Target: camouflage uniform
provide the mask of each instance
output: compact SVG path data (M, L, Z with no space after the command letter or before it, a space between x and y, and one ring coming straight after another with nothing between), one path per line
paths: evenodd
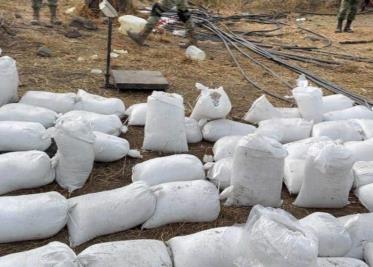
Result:
M36 25L40 23L39 21L40 19L40 10L42 6L43 0L32 0L32 7L34 12L33 15L33 19L31 22L31 23ZM53 24L58 25L62 23L57 19L57 12L58 0L48 0L48 4L50 9L51 17L51 22L52 26Z
M34 9L38 9L39 11L42 5L43 0L32 0L32 8ZM48 0L48 5L51 6L57 7L58 1L59 0Z
M341 32L342 30L343 22L347 17L347 22L344 31L347 32L352 32L351 25L353 20L355 19L358 9L359 0L342 0L340 8L338 15L338 23L336 32Z

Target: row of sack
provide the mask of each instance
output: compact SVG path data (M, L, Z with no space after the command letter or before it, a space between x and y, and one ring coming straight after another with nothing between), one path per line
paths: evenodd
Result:
M0 257L0 267L15 266L46 266L53 264L72 267L77 266L93 267L98 266L122 266L145 267L151 266L186 267L251 267L255 266L278 267L330 267L334 266L347 267L366 267L373 264L373 213L350 215L338 218L328 213L317 212L311 214L300 220L283 210L268 208L257 205L251 211L246 224L215 228L195 233L190 235L174 237L165 242L154 240L131 240L94 244L77 255L65 244L56 242L31 250Z

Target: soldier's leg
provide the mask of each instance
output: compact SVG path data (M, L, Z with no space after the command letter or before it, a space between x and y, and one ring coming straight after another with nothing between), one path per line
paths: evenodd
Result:
M351 25L356 16L358 9L358 0L349 0L350 4L350 7L349 12L347 18L347 22L344 31L347 32L352 32L352 30Z
M33 15L33 19L31 20L31 24L35 25L39 25L40 23L40 11L42 3L42 0L32 0Z
M60 25L62 24L61 21L58 20L57 15L58 0L48 0L49 7L50 9L51 17L50 19L51 25Z
M182 46L188 47L186 46L193 45L197 45L197 41L195 37L195 27L187 2L187 0L178 0L177 3L178 16L181 21L184 22L186 29L186 36L188 39L188 43L187 43Z
M338 21L337 27L335 32L338 33L342 32L343 22L345 19L349 10L349 0L342 0L341 3L338 15L337 17Z

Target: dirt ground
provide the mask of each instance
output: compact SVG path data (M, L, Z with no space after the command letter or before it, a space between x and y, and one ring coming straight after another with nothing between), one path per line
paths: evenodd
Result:
M57 92L75 92L79 87L98 95L120 97L127 106L145 101L149 93L108 90L102 89L103 75L91 74L91 68L104 70L106 45L106 28L101 19L97 20L99 31L80 31L84 35L77 39L69 39L63 36L68 26L52 28L30 25L31 11L29 0L18 0L17 5L8 0L0 0L0 14L11 15L17 35L12 37L0 33L0 46L4 53L16 58L21 82L19 93L21 97L26 91L33 89ZM198 93L194 86L197 81L209 86L224 86L231 99L233 106L231 114L232 118L241 118L256 98L263 94L246 82L220 42L204 41L199 45L207 52L207 60L200 62L193 62L185 59L184 52L178 45L180 38L167 34L153 36L148 43L150 47L146 48L134 46L125 36L118 33L115 26L113 44L113 48L127 50L129 54L121 55L113 61L114 68L160 70L170 82L170 91L183 95L188 115L191 111ZM245 222L251 208L230 208L222 206L222 210L218 219L210 223L182 223L170 225L151 230L134 229L97 238L76 248L75 252L79 252L91 245L102 242L122 240L147 238L165 240L175 236L189 234L211 228ZM372 39L373 14L359 15L354 25L355 34L334 34L335 16L302 15L307 19L301 25L327 36L334 44L325 50L364 57L368 57L373 61L373 43L357 45L340 45L338 41ZM55 183L38 189L18 191L8 195L15 195L54 191L60 192L67 197L108 190L131 184L131 170L134 165L142 160L127 158L111 164L96 164L88 182L82 189L76 191L70 196ZM296 63L322 77L373 100L373 63L353 62L334 58L341 66L321 66L305 63ZM295 26L295 20L300 15L291 13L285 21L291 25L283 29L283 35L265 38L265 42L290 44L295 42L300 45L321 45L319 41L309 38L309 34L298 30ZM288 89L260 68L239 56L241 63L246 72L264 88L282 95L288 95ZM68 243L67 229L65 229L53 237L45 240L21 242L9 244L0 244L0 256L41 246L56 240ZM291 203L295 200L284 187L282 196L284 201L282 207L300 218L317 210L294 207ZM297 75L278 65L256 55L251 55L281 75L284 80L293 84ZM122 137L130 141L131 147L141 149L143 138L143 127L130 127L128 133ZM343 209L331 209L326 211L338 216L366 211L351 193L351 204ZM190 146L190 153L202 158L204 154L211 154L212 144L204 142ZM274 26L253 23L238 23L235 29L244 29L248 31L267 29ZM60 7L61 18L67 23L70 17L62 12L75 5L78 0L65 0ZM53 54L49 59L36 56L37 49L42 45L51 49ZM162 155L143 151L144 160ZM284 102L270 97L270 99L276 106L289 106ZM47 6L43 10L42 19L46 21L48 17ZM99 55L97 60L89 59L94 54ZM18 14L20 18L15 19L13 14ZM265 37L252 37L261 40ZM79 56L84 59L78 61Z

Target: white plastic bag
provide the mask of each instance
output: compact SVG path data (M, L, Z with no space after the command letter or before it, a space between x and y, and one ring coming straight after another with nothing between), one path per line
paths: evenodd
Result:
M205 174L203 166L201 161L196 157L192 155L184 154L174 155L163 157L154 158L135 165L132 171L132 182L141 181L145 181L149 186L154 185L171 182L178 181L189 181L194 180L205 179Z
M294 203L294 205L301 207L316 208L342 208L348 204L348 197L353 181L351 174L351 170L353 165L353 159L351 153L341 145L330 143L332 144L326 144L321 142L316 144L309 148L307 156L304 174L304 180L299 194Z
M358 188L365 185L373 183L373 162L371 161L357 161L353 166L354 184L355 187Z
M41 239L51 237L60 231L65 225L67 220L68 206L67 199L57 192L48 192L44 193L16 196L7 196L0 197L0 243L5 243L19 241Z
M362 105L358 105L350 108L345 109L336 111L329 112L324 114L324 120L329 121L343 120L354 119L367 119L372 120L373 118L373 112L368 108Z
M365 141L353 141L344 143L344 145L352 154L355 162L360 161L373 161L373 139L369 139Z
M233 157L236 146L243 136L226 136L221 138L214 144L214 145L212 149L213 150L214 158L215 161L218 161L224 158L231 157Z
M166 246L162 241L141 239L139 240L132 240L101 243L90 246L79 254L77 259L81 266L92 267L105 267L103 266L120 267L172 267L172 262Z
M373 184L367 184L369 185L360 186L357 190L356 188L355 194L358 198L360 202L365 208L371 212L373 212Z
M343 257L351 249L352 243L351 239L349 234L342 224L332 215L328 213L320 212L315 212L305 217L298 222L305 227L309 227L314 233L318 239L319 245L318 253L319 257Z
M154 91L151 96L148 97L147 108L147 113L143 146L144 149L163 152L179 153L188 151L188 147L185 126L185 120L183 100L182 96L177 94L171 94L163 92Z
M365 139L368 139L373 138L373 120L371 119L357 119L359 120L355 120L357 124L359 124L362 129L362 130L364 134Z
M143 29L147 22L145 19L131 15L126 15L119 17L118 20L121 25L119 29L118 29L121 34L127 35L127 31L130 31L136 33L140 33Z
M10 57L6 56L2 56L4 57L0 57L0 93L1 91L0 98L0 106L7 104L7 103L16 101L17 97L17 93L19 82L19 78L15 60Z
M129 116L128 117L128 125L135 126L144 126L146 122L147 108L147 103L141 103L139 104L135 104L131 106L125 111L125 115Z
M193 45L190 45L186 50L185 54L188 59L199 61L202 61L206 59L206 55L204 51L197 47Z
M290 194L298 194L300 191L303 183L305 171L306 161L303 159L286 158L284 164L284 182Z
M284 118L301 118L301 115L298 108L276 108L276 109L280 114L281 116L279 117Z
M235 259L239 256L237 247L242 231L242 227L236 226L226 227L214 228L189 235L183 236L178 236L171 239L167 242L172 252L174 264L175 267L225 267L232 266Z
M101 114L108 115L116 115L119 117L123 117L125 112L125 106L122 100L118 98L108 98L98 95L91 94L81 89L79 89L77 94L78 100L74 107L75 110L82 110Z
M85 111L75 110L67 113L60 117L57 121L61 120L70 119L78 119L80 118L88 122L92 127L93 131L96 131L117 136L118 136L123 132L127 131L127 128L123 126L121 121L117 115L106 115Z
M370 267L365 263L357 259L350 258L344 257L327 257L323 258L318 258L317 262L318 266L319 267Z
M39 151L27 151L25 152L14 152L2 154L0 156L0 195L16 190L23 189L34 188L48 184L54 181L55 175L55 170L51 160L46 153Z
M323 102L323 113L325 113L333 111L341 110L345 109L350 108L353 106L354 102L353 100L344 95L340 94L332 94L334 95L325 96L322 98Z
M69 191L70 193L79 188L83 187L92 170L95 156L94 147L95 137L89 124L85 120L79 119L67 119L59 120L57 123L53 134L58 150L54 158L56 162L56 180L59 185Z
M284 159L287 153L280 143L272 139L255 134L251 134L242 138L239 142L234 153L233 168L231 178L231 187L226 189L231 191L225 204L228 206L252 206L256 204L261 204L267 206L280 206L282 202L281 199L281 194L283 178Z
M233 157L228 157L217 161L217 162L213 163L213 166L208 170L207 174L207 178L213 183L220 189L224 190L225 189L231 185L231 177L233 165Z
M368 265L371 266L373 265L373 242L366 242L364 245L364 257L365 263L366 261Z
M196 83L196 88L201 91L194 108L190 117L198 121L204 119L210 120L224 118L228 115L231 110L232 106L230 100L228 96L222 87L217 88L215 89L211 89L201 84Z
M78 267L76 260L76 256L74 251L70 249L70 247L63 243L59 242L52 242L48 244L34 249L33 249L0 257L0 267L26 267L30 266L45 267Z
M312 137L294 142L289 143L284 145L284 147L288 152L288 157L286 158L299 159L306 159L308 149L314 144L321 142L325 142L334 143L330 138L321 136L323 137Z
M201 142L203 138L201 129L197 121L191 118L187 117L185 119L185 123L186 135L188 143L197 143Z
M214 120L207 123L203 126L202 133L204 139L211 142L215 142L221 138L227 136L240 135L242 136L253 133L257 129L251 125L230 120L226 119L220 119L218 120Z
M74 109L75 104L78 99L75 93L57 93L41 91L29 91L21 98L20 103L22 103L42 107L52 110L58 113L65 113L70 111Z
M41 123L44 127L48 128L53 126L58 116L56 112L48 109L30 105L19 103L13 103L5 105L0 108L0 121L16 121L33 122Z
M154 194L146 184L141 182L137 182L124 187L112 190L89 194L71 198L68 201L71 208L69 212L68 228L71 247L75 247L99 236L126 230L141 224L151 217L154 212L156 204L156 198Z
M337 219L344 225L344 226L349 233L352 240L352 247L350 251L344 257L350 257L354 258L363 259L363 249L364 243L369 242L373 242L373 213L363 213L359 214L344 216Z
M10 121L0 121L0 151L3 152L20 151L37 150L44 151L50 147L51 143L51 138L47 133L45 128L39 123L28 122Z
M268 100L265 95L262 95L262 96L255 100L251 106L249 110L245 115L243 119L251 123L258 123L261 121L276 118L281 118L282 116L279 110L274 107L273 106Z
M129 142L125 139L115 136L106 134L99 132L94 132L95 137L94 146L95 162L111 162L119 160L126 156L130 152L130 147Z
M322 122L314 125L312 132L312 137L317 137L326 136L333 140L341 140L342 142L355 141L361 141L365 138L362 130L360 126L356 122L352 121L325 121L327 122Z

